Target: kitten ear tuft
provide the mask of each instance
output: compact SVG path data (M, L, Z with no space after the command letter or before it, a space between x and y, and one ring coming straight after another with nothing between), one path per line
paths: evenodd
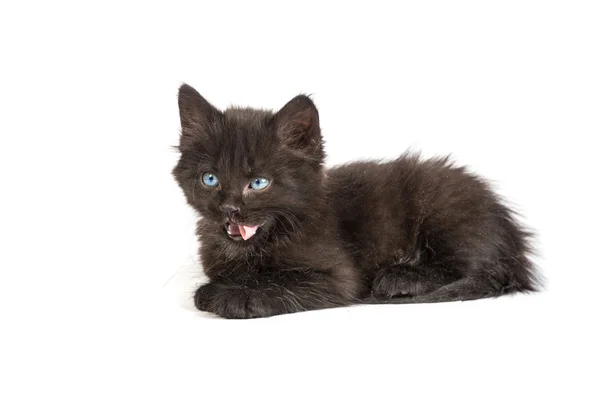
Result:
M277 132L284 144L296 150L300 150L312 156L322 157L322 142L319 121L319 117L317 108L309 97L305 95L299 95L291 100L280 110L275 115L275 124Z
M184 83L179 89L178 100L180 118L182 130L182 136L189 135L196 133L200 133L216 120L221 114L219 111L200 95L194 88Z

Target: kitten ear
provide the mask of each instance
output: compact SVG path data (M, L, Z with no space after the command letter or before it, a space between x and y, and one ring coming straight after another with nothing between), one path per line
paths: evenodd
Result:
M312 156L322 157L322 142L319 121L319 117L317 108L309 97L304 95L298 95L290 101L280 110L274 115L277 133L285 145L293 149L302 151Z
M213 106L206 100L192 87L184 83L179 89L178 100L180 118L182 130L182 140L187 136L191 136L202 132L215 122L220 117L221 112Z

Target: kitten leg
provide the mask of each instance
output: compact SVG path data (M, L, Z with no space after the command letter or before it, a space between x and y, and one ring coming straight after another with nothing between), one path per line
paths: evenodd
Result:
M215 282L199 287L194 298L197 309L214 313L226 318L257 318L289 313L335 307L352 304L357 288L353 281L345 281L328 273L315 271L283 271L276 274L256 276L242 284L229 282Z
M194 302L197 310L209 312L230 318L249 318L247 315L247 306L251 291L246 285L236 284L232 282L210 282L199 287L196 292L194 298Z
M397 266L384 268L377 271L372 285L372 293L374 297L384 299L399 296L415 296L431 292L459 278L457 271L438 267L422 266L398 265Z
M216 294L218 289L217 285L213 283L207 283L207 284L200 286L196 291L194 295L194 303L197 309L201 311L208 311L208 306L209 308L210 303Z

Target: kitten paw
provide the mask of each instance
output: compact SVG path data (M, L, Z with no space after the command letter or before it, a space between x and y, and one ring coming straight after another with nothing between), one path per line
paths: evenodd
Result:
M215 284L209 283L199 287L196 291L194 297L194 303L197 309L201 311L210 311L211 303L217 292L218 288Z
M425 293L427 288L419 280L415 279L415 274L400 267L393 267L379 270L373 281L372 288L372 295L378 298L390 298L400 296L415 296Z
M212 283L209 283L198 288L195 294L194 299L195 305L198 310L214 313L224 318L233 319L242 319L268 317L280 313L271 304L274 299L270 299L262 291L241 286L225 286Z

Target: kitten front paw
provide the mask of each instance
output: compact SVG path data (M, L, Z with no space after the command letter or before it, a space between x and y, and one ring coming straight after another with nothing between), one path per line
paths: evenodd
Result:
M247 308L249 294L249 290L244 287L226 287L221 289L212 302L210 311L224 318L231 319L238 319L253 318L249 314Z
M196 308L202 311L210 312L229 319L242 319L266 317L280 313L269 304L273 302L260 289L250 289L244 286L228 286L212 283L208 283L198 288L194 297L194 301Z
M201 311L209 311L210 313L211 304L216 295L218 288L215 284L209 283L199 287L196 291L194 297L194 303L197 309Z
M214 283L209 283L199 287L196 292L194 298L194 304L198 310L203 311L210 312L226 318L248 318L246 308L248 300L248 292L242 287L230 287Z
M243 286L238 288L230 288L220 296L218 300L215 304L214 312L222 317L230 319L240 319L261 318L270 316L281 313L274 306L275 299L270 298L260 289L250 289Z

